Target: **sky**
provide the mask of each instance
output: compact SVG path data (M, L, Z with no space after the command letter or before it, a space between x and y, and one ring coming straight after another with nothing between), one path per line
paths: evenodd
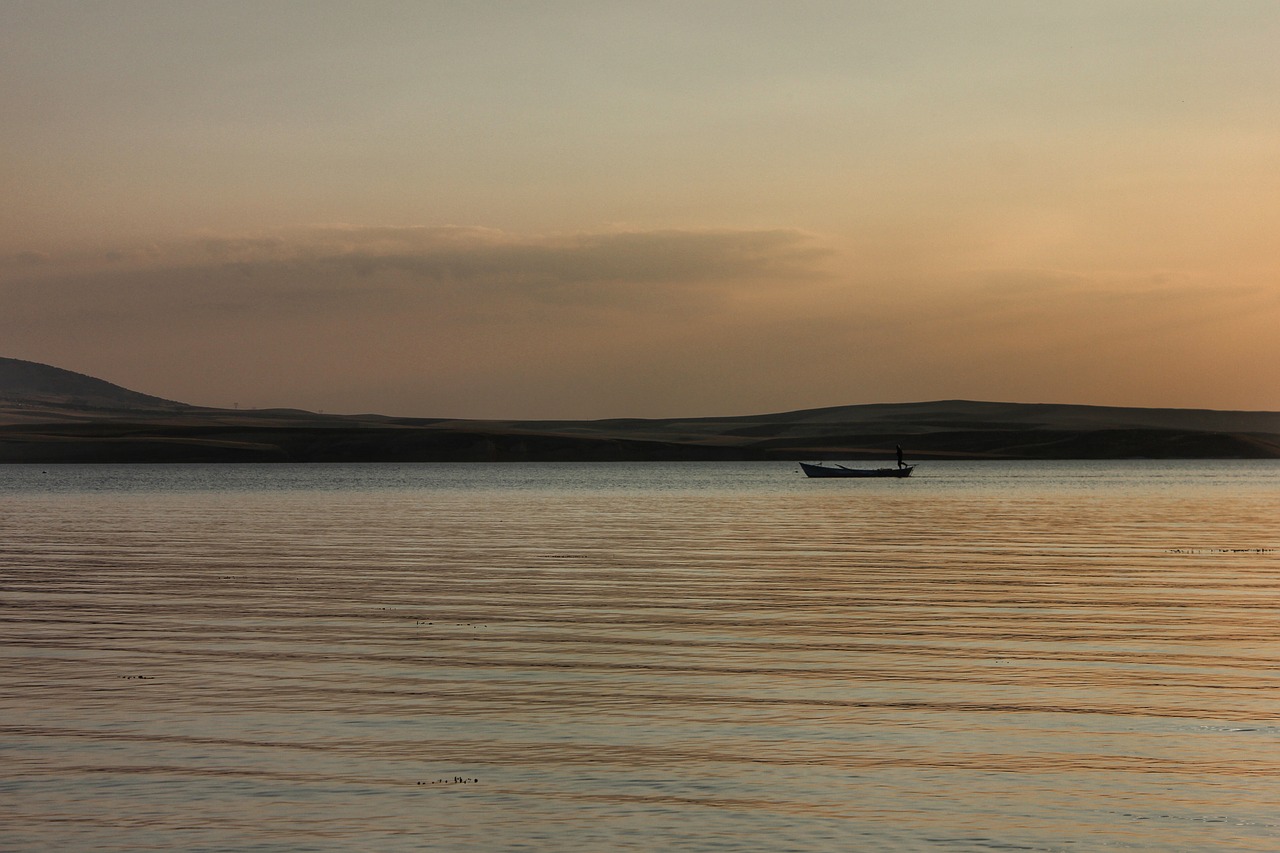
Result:
M83 372L149 394L206 406L273 407L425 417L572 418L718 416L864 403L955 399L1280 411L1280 4L1269 0L1057 0L557 2L262 0L0 0L0 354Z

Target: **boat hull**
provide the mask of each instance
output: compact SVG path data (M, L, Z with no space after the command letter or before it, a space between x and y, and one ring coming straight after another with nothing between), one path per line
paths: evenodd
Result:
M841 467L833 467L803 463L799 463L804 473L811 478L904 478L910 476L915 466L894 467L873 469L853 469Z

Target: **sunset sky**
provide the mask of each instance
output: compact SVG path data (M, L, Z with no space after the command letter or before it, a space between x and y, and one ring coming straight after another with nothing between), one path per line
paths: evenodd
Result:
M576 418L750 414L829 405L945 399L1280 410L1280 9L1274 0L1039 2L474 2L290 0L0 0L0 354L91 374L139 391L202 405L463 417Z

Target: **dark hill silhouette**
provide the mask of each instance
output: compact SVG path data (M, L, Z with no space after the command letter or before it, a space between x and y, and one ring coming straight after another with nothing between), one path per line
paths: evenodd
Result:
M896 443L913 459L1226 458L1280 458L1280 413L952 401L842 406L780 413L712 418L556 421L420 419L375 415L324 415L292 409L234 410L197 407L132 391L93 377L31 362L0 358L0 462L381 461L890 459Z
M822 423L873 422L883 424L886 428L913 432L932 431L937 428L960 429L1003 423L1011 428L1023 427L1092 429L1121 427L1218 431L1251 431L1280 432L1280 413L1185 409L1167 409L1049 404L1034 404L949 400L923 403L880 404L834 407L793 412L781 417L791 422Z
M173 410L190 408L185 404L136 392L94 377L39 363L10 358L0 358L0 404L33 408L44 406L132 411Z

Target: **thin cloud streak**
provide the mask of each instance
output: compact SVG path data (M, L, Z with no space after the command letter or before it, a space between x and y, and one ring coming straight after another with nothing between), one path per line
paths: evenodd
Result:
M809 235L793 230L675 230L592 233L542 237L516 237L488 228L384 228L327 227L274 236L205 237L162 247L118 248L92 253L72 253L60 258L44 253L25 253L7 258L5 282L20 282L29 277L68 282L80 277L169 275L177 281L218 277L252 279L323 274L370 276L391 272L425 287L444 283L512 291L529 286L621 286L743 283L766 278L804 278L817 275L820 262L831 254Z

